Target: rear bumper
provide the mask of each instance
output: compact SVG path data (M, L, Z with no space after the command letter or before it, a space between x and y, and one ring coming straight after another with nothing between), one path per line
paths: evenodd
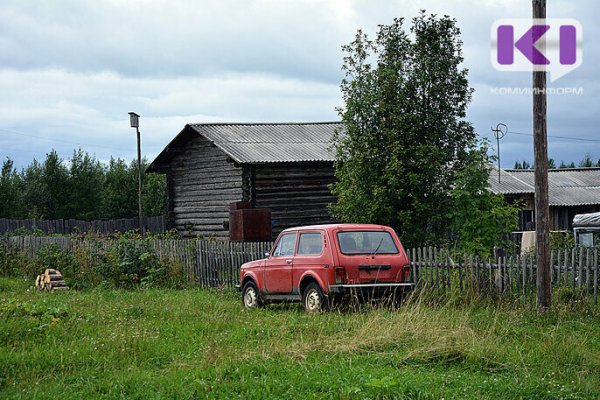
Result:
M241 285L235 285L234 287L236 291L241 292Z
M371 293L377 293L393 291L400 289L409 289L413 287L415 283L409 282L404 282L402 283L385 283L363 284L338 284L329 286L329 292L336 294L343 294L356 292Z

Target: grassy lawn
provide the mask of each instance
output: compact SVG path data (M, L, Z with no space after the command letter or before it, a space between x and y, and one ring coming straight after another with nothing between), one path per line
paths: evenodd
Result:
M305 315L297 305L280 305L252 311L243 310L237 293L200 290L152 290L136 291L98 290L83 292L41 293L28 289L27 283L16 279L0 278L0 398L257 398L319 398L436 399L440 398L507 399L600 399L600 318L597 311L560 309L542 317L529 310L492 306L467 307L408 305L397 311L375 309L359 312L332 312L319 315Z

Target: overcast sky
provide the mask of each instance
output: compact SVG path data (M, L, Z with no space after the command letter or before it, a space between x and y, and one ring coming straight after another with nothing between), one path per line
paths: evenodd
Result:
M414 18L419 9L456 18L462 31L466 67L470 70L469 79L476 92L468 114L480 137L492 138L490 127L499 122L507 123L509 131L531 134L531 99L529 95L493 94L494 87L530 87L532 73L496 71L490 63L490 30L495 19L531 16L530 2L521 0L399 1L303 0L164 0L58 0L48 1L0 0L0 158L11 157L20 169L35 157L41 161L52 147L65 159L79 146L105 161L110 155L131 159L135 156L135 134L128 121L128 110L140 113L143 151L150 161L188 122L250 122L329 121L338 119L335 108L342 105L340 92L342 45L351 41L358 28L374 34L378 24L389 24L394 17ZM584 29L583 65L549 86L583 89L583 95L554 95L549 97L548 134L570 139L549 138L549 156L559 161L579 161L587 152L600 159L600 138L596 120L600 111L598 72L600 55L597 2L591 1L548 1L548 17L579 19ZM512 167L516 159L532 160L532 137L509 133L501 143L503 166Z

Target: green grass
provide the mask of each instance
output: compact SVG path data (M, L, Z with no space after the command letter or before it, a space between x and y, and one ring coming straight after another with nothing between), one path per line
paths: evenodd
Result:
M600 399L600 320L597 310L584 307L577 310L561 308L541 317L528 309L487 306L474 307L409 305L392 312L382 309L307 315L297 305L282 305L249 311L243 310L237 293L201 290L148 290L140 291L98 290L82 292L40 293L30 289L25 281L2 278L0 282L0 398L237 398L436 399L440 398L505 399Z

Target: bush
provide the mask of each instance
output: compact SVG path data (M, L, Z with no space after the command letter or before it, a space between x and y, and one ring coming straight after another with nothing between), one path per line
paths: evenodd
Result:
M141 287L170 287L179 288L189 286L182 267L179 263L161 261L152 245L153 238L144 238L135 234L122 234L115 240L107 242L97 238L71 239L72 250L62 249L57 244L48 244L39 249L33 259L27 257L24 251L12 248L4 241L0 241L0 274L6 276L20 276L32 280L47 268L57 269L61 272L68 286L75 289L86 289L100 286L105 287L131 289Z
M32 272L35 267L32 264L23 253L18 251L10 246L9 245L6 237L0 237L0 276L16 276L25 277L34 276L36 272Z

